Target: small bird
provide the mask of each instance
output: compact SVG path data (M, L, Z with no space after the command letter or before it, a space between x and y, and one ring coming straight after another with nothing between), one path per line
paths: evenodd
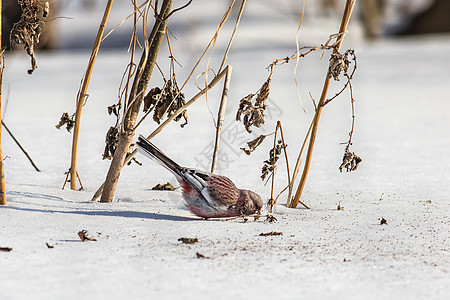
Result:
M260 212L263 205L262 200L259 195L250 190L238 189L232 181L226 177L190 168L181 167L145 138L140 135L136 143L137 148L141 153L157 162L172 172L178 181L182 189L182 194L188 208L193 214L206 219L211 218L215 218L241 216L245 216Z

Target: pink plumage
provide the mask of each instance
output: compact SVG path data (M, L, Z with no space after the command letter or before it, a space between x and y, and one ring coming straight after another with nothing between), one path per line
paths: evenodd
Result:
M260 211L263 205L260 196L249 190L238 189L230 179L226 177L194 169L182 167L169 158L160 150L146 139L140 135L136 144L139 151L148 157L150 157L173 173L180 184L182 190L182 194L188 208L193 214L203 218L229 217L250 215Z

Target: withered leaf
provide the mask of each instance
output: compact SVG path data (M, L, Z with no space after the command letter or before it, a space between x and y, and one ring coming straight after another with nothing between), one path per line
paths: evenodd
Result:
M88 241L96 241L96 239L88 236L88 231L86 230L82 230L78 232L78 235L83 242Z
M107 159L111 160L114 154L118 144L118 131L117 127L110 127L106 135L105 142L105 147L102 159Z
M151 189L153 190L161 190L174 191L175 189L171 183L168 182L164 184L158 184Z
M198 252L196 252L196 257L199 259L208 259L210 258Z
M255 139L251 141L247 142L248 148L248 149L243 148L239 148L242 150L248 155L250 155L264 140L266 136L267 135L261 135Z
M66 125L66 130L69 132L71 132L71 130L74 126L75 125L75 121L73 119L74 115L73 114L70 118L67 112L64 112L61 117L59 123L56 125L54 126L58 129L59 129L63 126Z
M344 153L343 160L343 161L339 167L340 172L342 172L342 169L345 167L348 173L349 172L357 170L358 166L362 161L362 159L353 152L353 153L346 149Z

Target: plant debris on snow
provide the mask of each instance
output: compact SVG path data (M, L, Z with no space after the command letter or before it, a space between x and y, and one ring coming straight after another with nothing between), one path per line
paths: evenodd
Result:
M78 235L83 242L88 241L96 241L96 239L88 236L88 231L86 230L82 230L78 232Z
M260 233L259 236L278 236L283 235L283 233L281 232L270 231L272 232L264 233Z
M194 244L198 242L198 238L187 238L181 237L183 238L179 238L178 241L180 241L184 244Z
M174 188L172 184L169 182L168 182L164 184L158 184L151 189L154 190L162 190L169 191L173 191L177 188Z

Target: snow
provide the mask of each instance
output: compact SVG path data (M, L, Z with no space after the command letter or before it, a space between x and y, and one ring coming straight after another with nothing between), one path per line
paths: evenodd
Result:
M70 162L71 134L54 128L64 110L73 113L76 94L90 54L90 49L37 54L38 68L32 76L25 74L30 60L23 54L7 53L3 89L3 115L6 123L43 172L37 173L5 130L3 134L8 205L0 208L0 247L11 247L11 252L0 251L0 299L227 299L231 298L282 299L447 299L450 292L450 264L449 203L450 162L447 151L450 147L449 131L450 127L448 92L450 53L450 36L403 38L367 43L361 39L358 24L354 20L343 47L356 49L358 67L353 84L356 102L356 125L352 148L364 161L355 173L338 172L351 123L351 109L348 93L324 107L310 171L302 198L313 209L286 209L284 195L275 209L276 222L231 220L201 220L185 209L179 189L173 192L149 190L158 183L177 183L169 172L141 156L142 167L133 164L122 171L114 202L107 204L90 201L92 196L105 177L110 161L101 161L105 133L115 120L106 113L106 107L116 102L121 77L129 58L123 49L110 48L100 52L91 81L88 100L83 109L78 168L85 191L61 190ZM243 20L229 57L233 72L225 125L220 173L228 176L240 187L252 189L268 200L271 188L260 180L260 169L272 142L266 142L249 157L236 149L254 136L242 134L242 125L233 121L238 100L261 86L268 74L265 68L275 59L289 55L295 50L296 20L275 14L265 23L257 15L267 17L267 6L248 6L248 21ZM273 109L264 127L253 134L271 133L278 118L282 121L292 167L313 113L309 92L318 99L327 66L327 59L320 60L317 54L301 60L298 74L301 94L307 113L302 112L292 77L294 64L275 67L269 103ZM208 94L208 101L200 100L189 109L190 123L183 130L175 122L154 139L154 143L180 164L198 168L209 165L208 151L214 136L211 112L215 116L221 87ZM182 26L183 11L174 16L174 34L182 33L174 43L176 56L183 66L177 78L184 79L215 28L224 7L209 6L207 21L188 30ZM319 31L317 20L306 22L302 30L308 45L324 43L340 21L331 17ZM284 159L280 159L276 188L279 192L285 185ZM222 40L213 56L214 68L218 65L226 43ZM186 12L188 20L198 19L199 2ZM81 242L77 233L84 229L97 241ZM149 134L156 126L149 120L137 133ZM185 244L177 240L182 237L199 238L196 244ZM97 17L84 25L95 33ZM198 89L189 84L185 92L190 98ZM166 52L160 55L161 66L167 71ZM330 94L338 90L342 82L332 83ZM81 7L72 13L79 19L83 16ZM283 233L276 236L259 236L272 231ZM69 20L63 20L65 31L70 31ZM183 39L189 31L193 39ZM382 218L388 221L386 225L379 225ZM95 11L101 16L101 4Z

